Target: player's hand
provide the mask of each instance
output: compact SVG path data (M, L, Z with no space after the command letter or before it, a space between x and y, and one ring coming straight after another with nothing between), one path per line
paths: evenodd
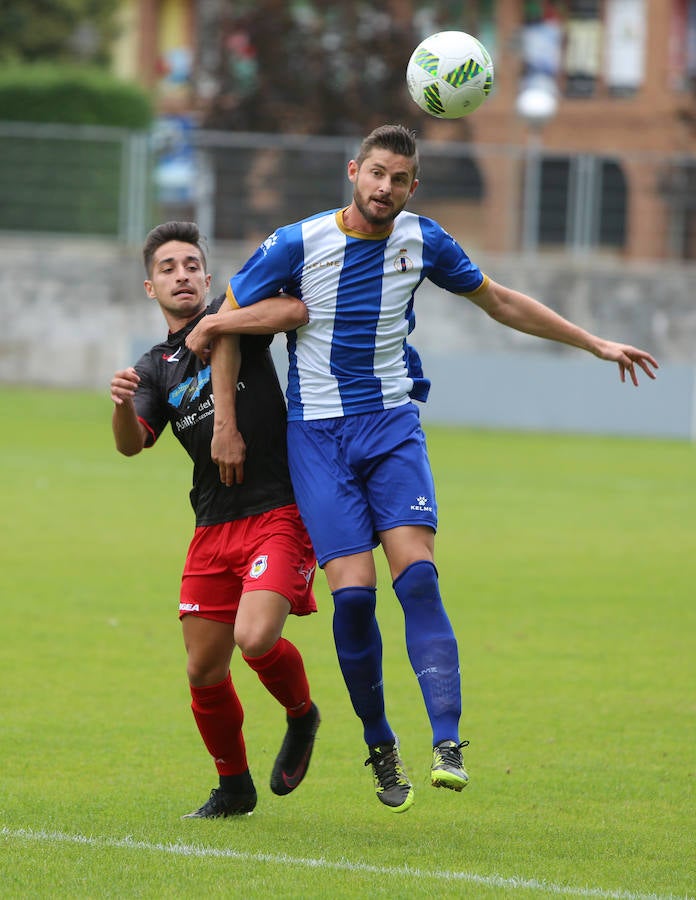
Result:
M190 331L185 340L186 347L205 363L209 362L210 356L210 352L211 338L208 332L206 320L209 317L205 317Z
M626 373L628 373L633 384L638 387L638 379L635 367L639 366L649 378L656 379L654 369L660 368L657 362L648 352L636 348L632 346L609 341L601 341L596 355L600 358L618 363L621 383L626 382Z
M240 432L229 424L219 425L215 423L211 445L211 459L218 465L221 482L228 486L242 483L244 474L243 467L246 455L246 445Z
M133 366L126 369L117 371L112 378L110 386L111 396L112 401L118 406L128 401L132 401L139 383L140 379Z

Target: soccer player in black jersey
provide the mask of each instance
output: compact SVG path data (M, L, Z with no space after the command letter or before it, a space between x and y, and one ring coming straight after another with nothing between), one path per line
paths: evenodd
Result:
M312 587L316 562L314 552L296 506L286 461L286 406L268 347L274 333L294 328L308 320L304 303L287 296L240 312L238 333L230 339L241 344L241 364L234 379L213 377L225 348L217 346L206 362L186 349L185 336L203 316L218 309L222 296L205 306L211 278L206 269L205 243L195 222L167 222L150 231L143 248L146 294L158 302L169 329L167 338L142 356L135 366L116 372L111 380L112 424L117 450L130 457L153 445L168 423L193 462L193 483L189 498L195 514L195 529L183 571L179 605L194 719L220 777L207 802L186 817L211 818L251 813L258 799L249 769L242 728L243 710L231 679L230 664L235 645L267 689L286 711L287 730L271 775L271 790L280 796L297 788L307 771L321 716L313 702L301 654L282 634L287 614L304 615L317 611ZM215 429L223 428L237 453L218 466L215 451L213 379L216 391L235 395L231 418L215 423Z

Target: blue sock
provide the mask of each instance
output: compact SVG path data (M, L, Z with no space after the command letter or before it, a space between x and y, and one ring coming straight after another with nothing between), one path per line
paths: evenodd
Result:
M356 586L343 588L333 592L334 606L333 629L339 664L355 711L363 724L365 742L370 746L393 741L393 733L387 721L385 713L382 668L382 640L375 614L376 604L376 592L374 588Z
M459 742L459 722L461 715L461 685L457 642L450 622L443 605L439 591L437 571L433 563L423 559L408 566L394 581L393 586L404 611L407 649L410 661L418 680L433 731L433 746L446 738Z

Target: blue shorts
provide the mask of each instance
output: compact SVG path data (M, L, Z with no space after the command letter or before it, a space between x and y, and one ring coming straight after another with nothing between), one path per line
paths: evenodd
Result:
M424 435L416 406L410 403L392 409L337 418L288 422L288 449L290 470L297 504L312 541L320 567L332 559L373 549L379 544L378 532L406 525L426 525L435 531L437 527L437 509L433 479Z

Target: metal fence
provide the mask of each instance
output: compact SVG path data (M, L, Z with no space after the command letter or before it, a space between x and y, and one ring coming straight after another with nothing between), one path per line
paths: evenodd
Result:
M152 172L151 141L149 134L121 129L89 126L47 125L0 122L0 231L39 232L112 236L127 241L139 241L150 221Z
M259 241L279 225L349 201L351 186L346 177L346 163L357 152L357 139L187 130L185 135L161 123L149 133L106 128L0 122L0 232L35 232L109 236L137 244L152 225L169 218L196 219L211 241ZM408 208L437 218L466 248L479 253L557 252L578 255L591 253L638 259L696 260L696 157L554 153L533 142L526 146L500 146L420 141L421 181Z

